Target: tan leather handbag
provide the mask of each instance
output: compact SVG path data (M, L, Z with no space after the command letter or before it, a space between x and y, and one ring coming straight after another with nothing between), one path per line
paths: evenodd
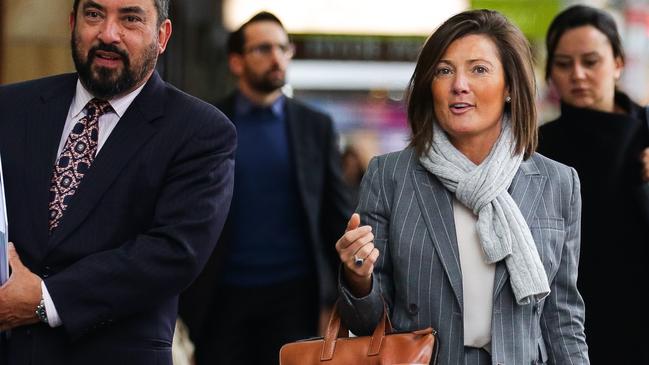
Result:
M435 363L436 347L436 331L431 328L408 332L394 332L385 309L381 320L375 329L372 336L348 337L348 331L341 322L337 303L332 313L324 338L309 339L285 344L280 350L280 365L313 365L317 364L336 365L426 365Z

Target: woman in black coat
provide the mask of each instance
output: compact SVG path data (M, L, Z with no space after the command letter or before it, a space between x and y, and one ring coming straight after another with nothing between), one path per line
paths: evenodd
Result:
M546 41L548 53L546 76L561 96L561 117L540 127L539 153L575 168L579 175L582 187L582 241L578 285L586 306L586 318L585 327L591 362L595 364L649 364L648 352L645 348L649 319L647 305L639 298L647 292L649 231L649 220L646 214L649 199L643 192L647 168L641 159L649 144L646 110L615 87L624 65L624 54L614 20L603 11L585 6L574 6L560 13L551 24Z

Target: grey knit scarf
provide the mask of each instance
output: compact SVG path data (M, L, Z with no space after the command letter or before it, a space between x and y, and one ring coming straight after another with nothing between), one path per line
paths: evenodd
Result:
M455 194L456 198L478 216L477 229L487 263L494 263L504 259L509 272L512 290L519 305L529 304L532 297L540 299L548 295L550 291L547 277L529 228L519 208L507 191L522 161L523 155L514 153L514 140L509 120L504 118L500 136L485 160L477 166L453 146L442 129L435 122L433 141L427 153L420 158L422 165L442 182L445 187Z

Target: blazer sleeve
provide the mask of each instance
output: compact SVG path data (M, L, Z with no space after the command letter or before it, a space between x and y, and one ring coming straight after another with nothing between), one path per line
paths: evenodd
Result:
M164 179L160 186L149 229L110 249L85 256L62 271L44 280L61 318L65 329L73 339L135 313L154 309L160 303L171 301L199 274L216 243L226 218L232 196L236 135L233 125L220 113L211 107L193 108L192 126L176 136L177 141L167 144L176 150L173 156L165 165Z
M370 335L382 317L385 302L390 309L394 290L391 261L388 243L390 224L389 219L390 215L384 181L384 166L381 166L380 158L375 157L370 162L368 169L361 182L359 202L357 210L361 217L361 225L371 225L374 236L374 244L380 254L373 271L371 292L363 298L354 297L345 285L341 269L339 270L338 281L340 297L339 308L342 320L355 335Z
M584 330L584 320L585 312L583 300L577 289L577 278L580 249L581 204L580 183L576 171L570 168L571 177L564 179L571 188L569 197L564 204L570 204L564 207L564 218L567 223L565 240L557 273L551 285L551 293L545 300L545 305L541 317L541 328L544 341L548 346L548 364L589 364L588 354Z

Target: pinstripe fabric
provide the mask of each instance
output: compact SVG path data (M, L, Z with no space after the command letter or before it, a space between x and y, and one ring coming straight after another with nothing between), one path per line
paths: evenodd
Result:
M491 359L490 354L483 349L464 347L464 356L465 360L464 364L479 365L491 365Z
M439 331L438 364L478 364L464 357L462 281L452 207L452 196L433 175L424 170L411 149L373 158L363 180L358 211L361 215L361 223L372 225L376 247L382 252L374 271L372 292L365 298L354 298L340 282L342 318L355 334L369 334L379 319L382 309L381 294L388 303L394 328L405 330L431 326ZM509 191L529 225L551 285L551 294L544 300L520 307L515 302L504 263L498 263L495 276L492 324L492 364L589 364L583 328L584 304L576 289L581 201L578 178L574 170L535 153L531 158L523 162L511 185Z

